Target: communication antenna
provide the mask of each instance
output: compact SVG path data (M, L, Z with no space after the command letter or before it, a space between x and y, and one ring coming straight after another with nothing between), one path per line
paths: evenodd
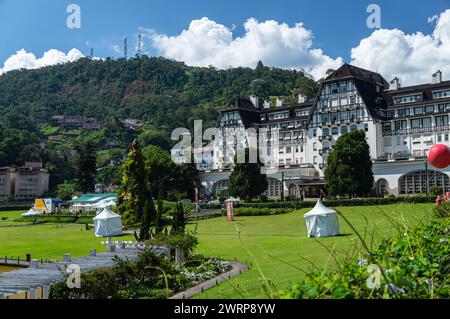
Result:
M138 56L141 57L142 51L142 36L140 33L138 36Z
M94 56L94 50L92 47L90 50L90 54L91 60Z
M127 59L128 55L128 41L127 37L124 37L124 58Z

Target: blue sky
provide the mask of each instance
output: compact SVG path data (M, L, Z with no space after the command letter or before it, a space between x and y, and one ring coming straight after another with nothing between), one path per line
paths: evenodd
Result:
M312 31L312 48L321 48L325 54L333 59L341 57L344 62L351 62L350 50L358 45L362 39L370 36L374 30L366 27L366 20L369 14L365 12L369 3L381 5L382 29L400 29L407 35L418 31L428 34L433 32L433 25L427 22L428 17L440 14L450 7L450 0L409 1L391 0L387 1L375 0L368 1L362 0L330 1L326 0L304 1L299 0L291 1L222 0L208 1L154 0L150 1L138 0L70 0L0 0L0 68L6 59L22 48L39 56L51 48L66 52L73 48L79 49L83 54L88 55L91 47L95 49L95 55L101 57L111 56L115 57L119 55L112 46L122 45L122 39L126 34L130 39L130 50L133 54L133 43L140 27L151 29L159 34L176 36L183 30L188 28L191 21L205 17L232 30L234 37L244 36L245 32L243 25L248 19L253 17L259 21L273 20L293 26L301 21L305 28ZM81 8L81 29L67 29L66 24L67 15L66 7L72 3L77 3ZM158 55L162 52L151 48L151 43L146 43L147 53Z

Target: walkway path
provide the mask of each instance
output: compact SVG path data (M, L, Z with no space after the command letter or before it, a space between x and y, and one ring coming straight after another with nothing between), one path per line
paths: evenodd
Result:
M107 252L97 253L96 256L87 256L74 259L69 262L43 263L39 265L38 268L26 268L8 272L0 273L0 299L21 292L33 292L38 288L49 287L52 283L64 281L64 274L66 267L71 264L78 265L83 273L98 268L109 268L115 265L114 256L124 259L135 260L138 258L139 250L127 248L128 249L117 249L116 252ZM47 297L42 294L43 299ZM29 299L34 299L29 297Z
M226 280L228 280L239 275L244 271L248 270L249 266L246 264L234 262L231 262L232 270L202 283L187 290L183 292L176 294L168 299L186 299L201 293L206 290L217 285L218 284Z

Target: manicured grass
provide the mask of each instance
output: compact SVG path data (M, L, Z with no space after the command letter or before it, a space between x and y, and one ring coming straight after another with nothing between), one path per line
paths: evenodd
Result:
M272 281L277 290L285 289L289 283L301 280L305 277L304 271L309 271L314 266L320 268L327 266L332 267L335 262L329 250L335 250L338 259L348 254L349 249L360 249L360 243L351 228L340 218L340 231L344 236L315 239L306 238L306 226L302 215L310 209L304 209L284 215L253 217L237 217L236 222L228 223L225 217L199 221L197 227L199 242L198 252L208 256L219 256L226 259L251 262L253 266L250 270L235 278L206 291L194 298L265 298L266 294L262 291L261 284L263 276ZM342 207L338 209L366 239L369 244L373 236L374 244L382 238L386 238L395 229L384 214L379 211L377 207L369 206L362 207ZM432 204L398 204L392 205L379 206L388 216L404 225L412 225L427 216L431 215Z
M22 214L26 212L27 211L0 211L0 227L10 226L13 225L17 225L21 223L14 222L15 219L20 218ZM0 232L1 234L1 230Z
M62 260L64 253L70 253L72 257L87 256L90 249L97 249L97 251L105 251L101 244L105 239L95 237L93 229L86 231L83 225L38 225L34 226L30 225L29 226L5 227L0 227L0 258L7 256L16 258L19 256L24 259L27 253L31 254L32 258L41 259L51 259ZM134 236L129 235L114 238L114 240L134 240Z

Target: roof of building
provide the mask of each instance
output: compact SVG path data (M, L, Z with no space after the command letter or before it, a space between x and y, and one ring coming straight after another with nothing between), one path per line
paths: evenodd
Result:
M79 197L68 201L68 203L79 204L94 204L102 200L109 198L117 197L117 194L84 194Z
M377 120L382 120L384 118L380 110L387 108L383 98L383 90L389 86L388 82L378 73L367 70L349 64L345 64L338 69L330 74L328 77L321 81L321 85L319 91L319 96L325 84L352 79L370 115ZM318 99L316 96L315 102L310 113L309 122L312 120L312 116L317 105Z
M433 99L433 92L442 90L446 89L450 89L450 81L443 81L440 83L433 84L431 83L411 86L405 87L401 87L396 90L386 90L383 95L384 100L389 108L398 107L413 106L418 104L422 104L428 101L433 103L437 101L444 103L450 102L450 97L436 100L437 99ZM410 95L414 94L422 94L422 101L418 102L407 103L397 104L394 103L394 97L401 96Z
M340 68L333 72L327 77L320 82L324 83L328 83L333 82L337 80L342 80L348 78L350 78L374 83L379 84L385 87L388 87L389 83L378 73L364 69L346 63L340 67Z

